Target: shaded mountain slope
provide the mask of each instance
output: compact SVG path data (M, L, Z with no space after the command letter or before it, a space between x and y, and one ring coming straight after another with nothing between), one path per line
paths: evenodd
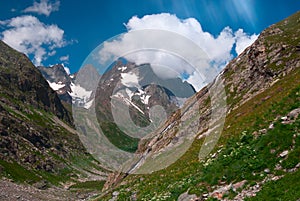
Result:
M62 105L56 93L51 89L46 81L41 74L38 69L36 69L26 56L19 53L11 48L1 41L0 44L0 54L1 74L0 78L1 86L1 93L14 98L32 106L38 108L51 112L60 118L64 120L71 124L72 118L65 109Z
M63 106L55 91L52 90L37 68L36 69L26 56L14 50L0 40L0 173L1 177L17 182L26 183L42 189L52 186L64 187L68 187L81 181L94 180L103 180L106 176L105 170L100 165L86 150L82 144L76 132L72 127L72 117Z

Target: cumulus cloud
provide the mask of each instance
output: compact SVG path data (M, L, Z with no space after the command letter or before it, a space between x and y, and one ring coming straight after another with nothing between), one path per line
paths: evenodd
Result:
M56 25L46 25L38 20L36 17L28 15L16 17L5 21L0 21L0 23L6 27L6 30L1 33L1 39L6 43L17 50L24 53L29 56L33 56L33 63L36 65L41 65L43 60L45 60L48 56L52 56L56 53L55 49L60 48L66 45L66 41L64 39L64 31Z
M239 30L235 32L236 40L236 46L235 50L238 55L241 53L250 45L258 38L258 35L254 34L252 35L248 35L244 32L242 31L244 30L240 29Z
M61 56L60 59L60 61L64 62L68 62L69 60L69 55L64 55L66 56Z
M61 1L57 1L53 3L48 1L49 0L40 0L42 1L38 2L35 1L32 6L26 8L23 12L28 13L28 12L32 13L36 13L42 15L42 14L48 16L53 12L59 10L60 2Z
M122 55L129 60L138 63L149 63L163 64L155 66L167 66L174 69L177 73L169 74L170 70L154 69L154 71L159 72L161 76L171 75L178 76L178 74L189 74L189 76L186 80L193 84L195 88L199 90L203 85L203 79L199 78L199 72L196 72L192 67L175 60L178 58L196 54L194 53L194 48L185 47L175 39L173 41L166 35L164 39L162 35L155 40L151 31L152 29L169 31L180 35L194 42L197 46L201 48L208 58L208 60L204 61L205 71L207 71L207 62L211 68L212 67L219 70L218 72L233 58L232 51L239 53L254 41L258 36L254 34L250 36L241 29L235 32L230 27L226 27L216 36L203 30L201 25L195 18L190 18L182 20L173 15L167 13L148 15L141 18L134 16L125 25L128 31L118 39L104 43L103 47L99 53L100 63L114 56L120 56L120 54L128 49L139 49L141 50L127 55ZM169 47L174 45L181 46L181 52L176 52L180 55L175 57L163 51L144 51L143 48L147 46L148 43L151 47L163 47L164 44ZM134 35L133 32L139 30L148 30L148 34L140 35ZM233 50L234 44L237 47Z

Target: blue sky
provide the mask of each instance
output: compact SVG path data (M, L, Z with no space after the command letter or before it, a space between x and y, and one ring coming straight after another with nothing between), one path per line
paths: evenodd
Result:
M98 1L87 0L83 1L65 0L2 0L0 3L0 36L3 41L5 39L11 43L10 45L24 52L37 64L39 63L47 66L56 63L63 63L70 68L71 72L77 71L80 67L82 63L91 51L104 41L116 35L127 31L126 25L132 17L136 16L141 19L146 15L165 13L175 14L181 20L189 18L193 18L199 22L204 32L207 32L216 37L228 26L234 33L239 29L243 29L243 33L250 35L257 34L270 25L279 21L300 10L300 1L294 0L181 0L105 0ZM24 22L33 23L35 27L34 29L25 31L26 37L19 32L24 30ZM42 35L36 36L40 29L42 29L47 36ZM52 37L46 34L52 30L56 31ZM29 41L35 39L33 44ZM40 43L37 38L42 41ZM22 45L26 42L26 46Z

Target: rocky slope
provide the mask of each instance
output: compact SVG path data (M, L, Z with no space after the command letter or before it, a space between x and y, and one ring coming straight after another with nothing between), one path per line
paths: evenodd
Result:
M191 99L187 101L182 110L173 115L156 133L152 139L148 139L139 145L139 152L143 153L143 163L139 164L140 171L148 165L147 161L153 164L156 158L163 156L164 152L175 147L178 139L183 138L196 130L195 139L190 147L177 162L162 170L146 175L130 175L114 174L106 184L106 188L118 184L120 184L112 194L113 200L119 200L131 198L133 200L203 200L215 198L221 200L243 200L247 197L259 196L253 200L265 200L269 198L281 198L285 200L295 200L299 198L298 188L299 182L292 184L289 180L294 177L299 179L300 154L299 123L300 78L300 12L270 27L261 33L258 39L240 55L230 63L213 83L204 88ZM219 98L223 91L213 87L220 85L220 79L225 89L227 107L224 128L221 133L218 127L214 127L221 119L217 115L213 117L212 102L212 89ZM196 124L191 123L182 128L180 123L183 119L192 119ZM215 147L214 143L219 136L215 132L220 132L221 137ZM106 194L99 199L109 199ZM209 151L213 151L207 156L205 148ZM200 111L198 116L195 111ZM211 149L208 144L213 144Z
M6 95L31 105L36 108L39 108L53 113L62 119L70 123L72 118L71 117L62 105L56 93L48 87L48 84L38 70L31 63L27 57L18 53L12 49L2 42L0 43L1 55L1 75L0 79L1 83L1 92Z
M51 186L57 186L61 188L70 186L81 181L93 180L98 179L103 180L105 177L105 172L86 150L72 126L72 118L70 114L63 106L55 91L52 90L40 72L29 60L26 56L14 50L0 40L0 173L1 177L9 179L10 181L26 183L41 189L47 188Z

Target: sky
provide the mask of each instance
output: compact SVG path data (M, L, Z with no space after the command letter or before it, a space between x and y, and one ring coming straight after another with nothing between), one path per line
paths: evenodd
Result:
M86 58L96 47L105 41L119 34L134 30L140 30L150 28L162 29L176 32L200 44L202 49L207 52L214 64L221 68L230 60L241 52L256 39L261 31L273 24L300 10L300 1L296 0L177 0L93 0L78 1L70 0L0 0L0 38L14 48L26 54L34 64L48 66L62 62L73 73L79 69ZM126 45L130 43L134 45L134 41L124 38L119 45ZM116 55L117 50L108 45L106 51Z

